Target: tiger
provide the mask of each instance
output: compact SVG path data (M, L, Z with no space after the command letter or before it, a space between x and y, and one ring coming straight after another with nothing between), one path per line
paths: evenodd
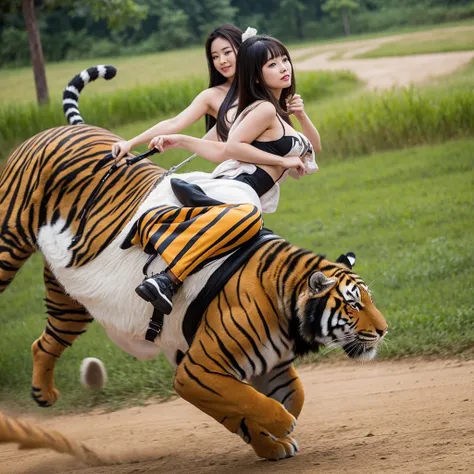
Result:
M164 180L157 185L164 171L146 158L130 167L121 166L111 176L84 217L84 206L105 175L113 159L110 154L112 144L120 138L105 129L80 123L46 130L26 141L10 157L0 177L0 210L2 217L0 240L0 291L5 290L23 263L38 248L44 256L47 321L45 331L33 344L33 397L42 406L51 406L60 395L54 384L54 363L94 319L104 327L108 336L123 349L141 359L153 358L161 351L175 368L174 387L177 394L213 418L252 447L258 457L275 460L294 456L300 448L292 434L304 402L303 386L295 368L295 360L324 346L340 346L352 360L373 360L387 331L387 323L373 301L368 286L352 269L356 259L353 253L342 254L336 261L293 245L281 237L273 234L232 274L205 307L191 333L186 318L193 301L213 276L230 261L232 255L216 259L185 280L171 314L166 317L160 336L153 343L144 339L152 313L148 304L135 296L133 289L142 279L141 271L148 257L138 245L124 250L119 247L130 229L143 213L158 203L174 201ZM42 430L11 418L3 422L10 427L7 434L0 434L0 442L15 442L28 447L47 447L78 456L86 448L65 450L64 442ZM166 264L159 257L149 266L154 273L162 270ZM192 178L193 172L179 176Z

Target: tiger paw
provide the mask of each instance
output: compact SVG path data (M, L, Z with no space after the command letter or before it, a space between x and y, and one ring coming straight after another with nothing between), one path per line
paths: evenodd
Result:
M253 440L251 444L257 456L270 460L276 461L294 456L300 450L295 439L289 436L282 439L276 439L264 431L261 431L258 437Z
M281 439L286 437L290 435L293 431L296 426L296 418L292 415L280 404L277 401L278 406L276 412L271 416L268 421L259 423L266 431L275 438Z
M54 387L48 390L42 389L38 387L32 386L32 390L31 395L34 401L41 407L49 407L56 403L57 400L60 396L60 392Z
M55 404L61 393L55 388L54 379L54 371L56 359L53 355L43 350L39 340L36 340L31 347L33 359L32 391L31 393L32 397L37 404L42 407L48 407Z

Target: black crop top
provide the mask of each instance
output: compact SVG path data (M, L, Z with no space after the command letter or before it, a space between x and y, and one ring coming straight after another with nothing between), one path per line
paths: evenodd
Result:
M255 140L250 144L261 150L281 157L292 156L297 156L301 158L308 154L314 155L314 152L310 142L304 135L298 132L296 136L290 135L285 135L285 128L279 115L276 115L282 126L283 132L283 136L276 140L264 141ZM216 178L225 178L243 182L252 187L260 197L270 190L275 184L273 178L264 170L256 164L256 171L252 173L242 173L232 178L228 178L225 176L219 176Z
M313 150L310 142L305 136L297 132L298 136L289 135L285 135L285 128L279 115L276 115L282 126L283 132L283 136L277 140L263 141L254 140L251 145L263 151L283 157L288 156L298 156L301 158L309 153L312 154Z

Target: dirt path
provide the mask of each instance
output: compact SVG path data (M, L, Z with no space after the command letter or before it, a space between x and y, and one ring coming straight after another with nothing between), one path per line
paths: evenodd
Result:
M300 370L306 393L306 402L295 432L301 451L293 458L275 463L259 460L244 443L191 405L179 399L167 403L127 409L112 413L43 419L41 424L64 432L103 452L117 454L124 463L118 466L86 467L63 455L40 451L19 451L11 445L0 447L0 472L6 474L78 473L82 474L181 473L186 474L205 473L216 474L297 472L301 474L318 472L331 473L426 473L473 472L474 460L474 362L442 361L412 361L399 362L351 363L326 364Z
M337 44L306 48L295 51L292 55L297 70L351 70L359 77L366 82L367 87L371 89L386 89L395 86L406 86L412 83L421 83L440 76L450 74L460 67L469 63L474 57L474 46L472 51L427 54L367 59L352 59L357 55L374 49L383 44L397 40L410 38L414 41L423 38L436 36L436 32L472 30L473 26L455 28L421 32L373 39L348 42ZM330 59L339 54L343 55L336 59Z

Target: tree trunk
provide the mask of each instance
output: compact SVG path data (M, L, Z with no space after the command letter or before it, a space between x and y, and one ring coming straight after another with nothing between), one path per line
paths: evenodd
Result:
M342 11L342 13L344 28L345 36L349 36L350 34L350 27L348 15L348 12L346 8L345 7Z
M34 0L22 0L22 5L25 23L28 35L29 45L31 56L35 82L38 102L40 105L47 104L49 100L43 53L39 30L36 19L34 3Z
M296 18L296 22L297 36L299 40L302 40L304 38L303 29L303 23L302 12L298 9L297 8L295 12Z

